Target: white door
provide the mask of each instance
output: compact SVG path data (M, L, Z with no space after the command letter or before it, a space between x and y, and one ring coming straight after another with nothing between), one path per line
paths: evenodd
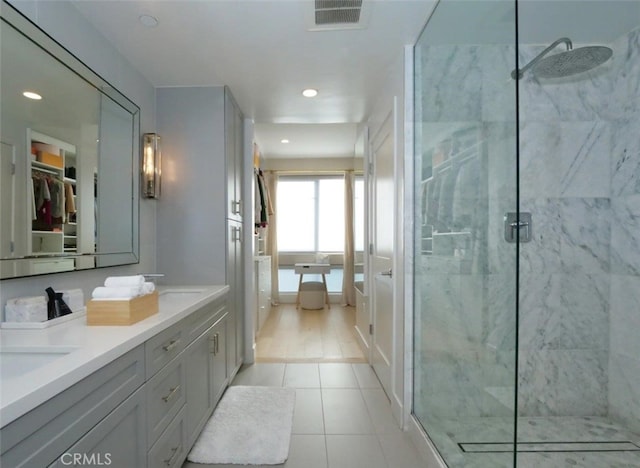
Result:
M371 359L373 367L387 394L392 395L391 372L393 341L393 306L394 302L392 278L392 267L395 223L394 216L394 201L395 197L394 176L394 139L393 112L390 112L378 132L372 137L370 152L373 169L370 182L371 192L370 214L371 218L371 250L370 254L371 304L373 326Z

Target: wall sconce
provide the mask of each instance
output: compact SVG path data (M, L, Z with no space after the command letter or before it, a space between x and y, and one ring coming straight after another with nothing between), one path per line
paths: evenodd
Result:
M146 198L160 198L161 188L161 161L160 136L154 133L147 133L143 135L142 187L143 189L143 196Z

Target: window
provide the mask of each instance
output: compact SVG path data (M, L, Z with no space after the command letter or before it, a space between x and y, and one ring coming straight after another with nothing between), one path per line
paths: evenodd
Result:
M278 250L282 252L342 252L344 248L344 180L342 176L316 176L294 177L281 176L278 181L277 206L278 219L277 228ZM356 202L354 217L356 242L356 250L363 250L364 212L363 206L364 194L362 178L357 178L354 190Z

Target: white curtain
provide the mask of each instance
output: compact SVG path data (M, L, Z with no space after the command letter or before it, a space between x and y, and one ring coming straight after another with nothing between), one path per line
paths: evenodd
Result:
M345 225L345 241L344 250L343 269L342 302L347 305L355 306L356 302L354 283L354 249L354 183L355 177L353 171L345 171L344 181L345 181L344 201Z
M266 255L271 256L271 280L272 290L271 292L272 304L277 305L279 302L279 289L278 266L277 231L277 194L278 174L274 171L265 171L264 176L274 213L270 216L266 232Z

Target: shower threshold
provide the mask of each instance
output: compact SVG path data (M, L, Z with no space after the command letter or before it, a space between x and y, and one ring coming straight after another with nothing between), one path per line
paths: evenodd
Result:
M521 416L517 418L518 442L514 448L514 419L507 417L479 417L454 419L440 419L437 428L433 425L427 432L438 447L449 468L513 468L515 464L519 468L563 468L640 467L640 433L629 430L606 417L598 416L546 416L532 417Z
M640 452L640 446L630 441L582 441L578 442L517 442L517 452L522 453L545 452L618 452L636 451ZM491 442L487 443L477 442L461 442L457 444L464 453L496 453L513 452L515 444L507 442Z

